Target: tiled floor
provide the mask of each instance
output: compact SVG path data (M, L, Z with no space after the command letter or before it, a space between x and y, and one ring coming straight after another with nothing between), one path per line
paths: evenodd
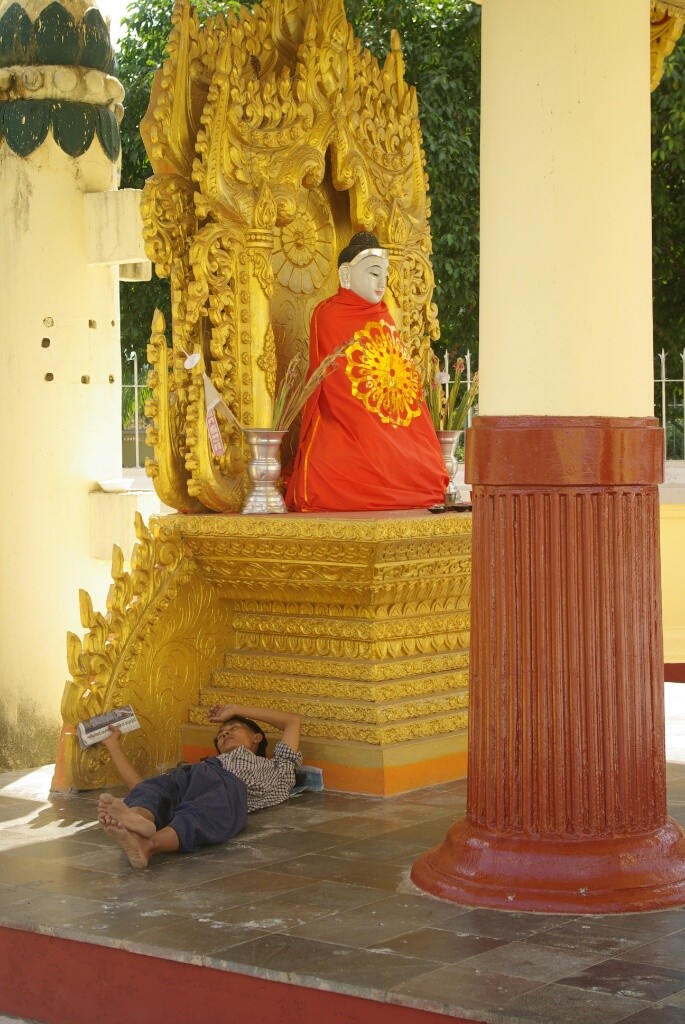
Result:
M145 871L135 873L94 822L95 793L47 799L50 771L0 776L0 924L145 952L163 957L428 1009L475 1020L591 1024L685 1024L685 908L657 913L595 917L509 913L464 908L423 895L408 880L408 869L418 853L442 840L449 825L465 810L465 783L460 782L386 800L329 793L299 795L280 807L252 816L246 831L231 843L190 856L161 858ZM672 684L669 691L669 811L685 826L685 684Z

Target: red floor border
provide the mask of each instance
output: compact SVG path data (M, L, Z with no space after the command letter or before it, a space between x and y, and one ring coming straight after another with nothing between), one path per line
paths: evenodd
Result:
M685 663L669 663L664 665L664 677L667 682L685 682Z
M33 1019L50 1024L146 1024L158 1020L168 1024L189 1024L194 1021L240 1020L241 1024L262 1024L266 1021L293 1024L322 1020L329 1024L469 1024L474 1024L461 1018L238 974L58 937L0 927L0 1013Z

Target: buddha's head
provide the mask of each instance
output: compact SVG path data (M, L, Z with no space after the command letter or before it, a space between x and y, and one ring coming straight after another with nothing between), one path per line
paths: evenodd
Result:
M339 279L341 287L350 290L371 304L381 302L387 286L389 261L387 250L383 249L375 235L369 232L359 232L353 236L349 243L341 252L338 258Z

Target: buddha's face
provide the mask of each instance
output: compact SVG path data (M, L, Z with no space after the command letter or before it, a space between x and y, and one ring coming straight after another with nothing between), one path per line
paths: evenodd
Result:
M388 277L388 258L369 253L353 264L342 264L339 270L339 277L341 286L350 290L368 302L374 304L381 301L386 290Z

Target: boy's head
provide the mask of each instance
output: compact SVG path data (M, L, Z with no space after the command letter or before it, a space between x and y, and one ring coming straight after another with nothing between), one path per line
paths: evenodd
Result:
M222 724L214 740L214 744L218 753L227 753L234 749L243 746L252 751L259 756L266 756L267 739L257 723L251 719L235 714Z

